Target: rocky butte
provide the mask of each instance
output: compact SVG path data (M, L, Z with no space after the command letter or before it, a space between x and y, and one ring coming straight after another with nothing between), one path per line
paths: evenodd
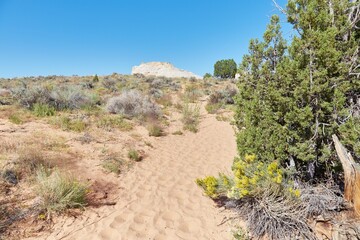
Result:
M161 76L171 78L191 78L202 79L202 77L188 71L177 68L170 63L166 62L149 62L147 63L143 63L138 66L134 66L132 69L132 74L141 74L145 76Z

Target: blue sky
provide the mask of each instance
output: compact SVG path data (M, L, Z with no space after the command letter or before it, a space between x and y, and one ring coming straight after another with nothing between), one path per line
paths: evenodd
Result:
M261 37L272 14L279 14L271 0L244 1L236 0L98 0L0 0L0 77L32 76L43 75L99 75L110 74L114 72L126 74L131 73L131 67L142 62L155 61L171 62L177 67L188 70L200 75L208 72L212 73L214 64L217 60L232 58L239 63L242 57L247 51L248 43L251 38ZM283 32L287 38L293 33L288 26ZM287 0L278 0L279 4L285 5Z

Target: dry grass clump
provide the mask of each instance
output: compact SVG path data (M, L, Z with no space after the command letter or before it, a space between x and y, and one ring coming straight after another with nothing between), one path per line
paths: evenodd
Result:
M3 140L0 145L0 153L8 153L15 152L21 147L21 143L19 141L11 140Z
M308 225L305 213L305 209L301 202L296 199L285 197L287 196L278 196L269 191L265 190L264 194L260 197L255 198L251 197L242 199L235 203L235 208L239 215L246 220L248 229L254 238L261 238L266 236L269 239L277 240L308 239L313 240L317 239L312 230Z
M276 240L289 239L317 239L315 236L315 231L309 222L319 216L322 216L330 219L334 218L335 214L345 208L344 200L339 189L333 186L328 187L324 185L316 186L302 186L300 197L295 198L285 194L280 194L272 188L262 188L258 195L241 198L240 200L227 200L225 206L235 210L239 217L246 220L248 229L252 237L259 238L265 237ZM339 226L339 231L342 229Z
M124 91L121 95L116 97L110 98L106 106L107 111L111 113L120 114L126 117L131 118L135 117L150 118L154 118L154 119L159 117L161 113L159 106L151 101L148 97L143 96L139 91L135 90L127 90L129 91Z
M301 191L301 200L305 208L305 214L307 218L312 218L321 215L337 212L345 208L345 204L342 192L339 189L332 185L328 187L324 185L318 185L316 186L304 186Z
M49 168L53 167L53 163L52 162L40 149L33 147L27 147L19 150L18 157L16 161L18 167L18 171L22 173L23 174L30 174L35 172L38 168L43 167Z
M41 199L41 207L45 213L49 215L53 212L59 212L64 210L68 208L82 208L86 206L86 198L88 191L88 185L78 182L74 177L62 173L58 170L51 172L45 168L40 168L37 172L36 180L37 184L37 192Z
M184 130L188 130L196 133L198 130L199 125L200 121L200 106L198 105L192 105L188 103L186 103L183 105L182 114L182 118L183 126Z

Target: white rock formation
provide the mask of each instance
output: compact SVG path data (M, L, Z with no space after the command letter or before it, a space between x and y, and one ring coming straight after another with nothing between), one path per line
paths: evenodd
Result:
M164 62L149 62L147 63L143 63L138 66L134 66L132 69L132 74L141 74L145 76L161 76L171 78L191 78L193 77L197 79L201 79L203 78L193 73L180 69L177 68L170 63Z

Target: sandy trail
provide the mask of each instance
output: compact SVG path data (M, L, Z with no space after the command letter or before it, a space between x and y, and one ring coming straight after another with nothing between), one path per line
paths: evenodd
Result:
M65 223L60 229L55 226L55 231L46 239L185 239L231 239L230 229L226 224L219 226L224 216L215 206L212 200L204 196L201 190L195 183L195 178L220 172L228 172L236 152L236 144L233 130L229 123L217 121L214 115L208 115L203 112L199 133L187 133L182 136L169 135L158 139L148 157L130 172L120 177L121 193L117 204L113 207L104 207L99 209L100 213L94 213L71 222Z

